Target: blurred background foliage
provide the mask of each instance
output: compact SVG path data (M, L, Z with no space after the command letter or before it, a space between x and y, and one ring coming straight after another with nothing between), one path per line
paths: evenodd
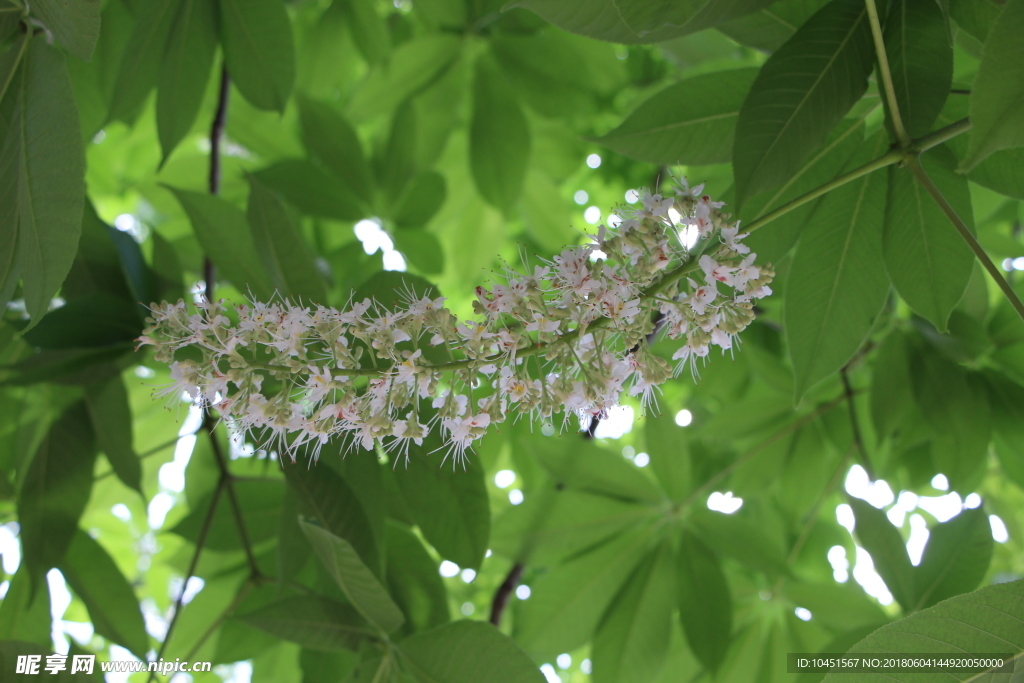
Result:
M573 424L554 436L526 423L505 424L484 439L466 472L443 469L424 446L405 469L372 452L341 457L326 446L316 466L287 471L258 444L234 442L175 397L153 399L168 370L135 345L150 301L197 297L210 259L218 299L267 298L274 292L340 307L355 293L389 304L402 282L438 289L459 315L470 315L473 288L504 268L580 243L640 188L665 183L670 166L730 204L747 223L888 150L893 123L881 101L868 23L860 0L757 0L672 3L649 0L142 0L0 0L0 302L7 305L0 326L0 641L8 678L19 643L110 658L211 660L216 670L174 681L783 681L788 652L843 652L883 625L983 586L1016 580L1024 571L1024 325L906 170L890 166L772 221L748 240L779 274L739 349L664 387L656 417L628 401L589 437ZM998 71L1019 75L1022 0L893 0L880 6L901 111L914 139L972 116L976 128L925 155L925 167L1019 292L1024 165L1015 109L1000 104L1022 93ZM993 632L1024 650L1021 628ZM1023 603L1015 587L1000 596L1011 612ZM967 651L1002 651L964 635Z

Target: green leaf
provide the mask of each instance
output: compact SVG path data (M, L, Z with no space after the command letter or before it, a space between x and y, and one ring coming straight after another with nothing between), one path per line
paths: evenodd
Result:
M935 0L898 0L891 5L885 25L884 39L897 105L903 125L912 139L929 133L949 94L953 70L953 51L942 10Z
M943 213L909 170L890 167L883 242L883 253L889 276L897 291L916 313L927 319L941 332L946 332L949 314L964 294L973 268L973 256L969 248ZM954 162L948 150L940 147L921 157L926 172L964 222L973 230L973 213L966 179L949 168Z
M126 389L122 377L115 377L101 383L86 385L86 404L99 449L103 452L115 473L124 484L142 495L141 482L141 467L138 456L133 449L133 420Z
M408 99L396 108L392 115L389 136L381 154L374 159L381 188L386 197L398 198L415 171L416 135L416 109Z
M7 50L0 54L0 101L2 101L4 96L14 79L31 36L26 32L18 39L14 45L10 46Z
M7 96L13 99L13 111L0 154L0 186L6 190L0 196L0 216L5 216L6 231L17 225L18 260L22 276L26 309L33 320L38 322L72 266L79 241L83 209L85 162L76 105L63 55L47 43L44 35L32 39Z
M405 621L402 612L370 570L361 560L351 544L317 525L302 519L300 525L321 561L355 608L367 621L386 632L394 631Z
M182 0L169 37L159 72L157 103L157 129L162 152L162 164L166 161L176 146L190 130L202 104L217 45L217 18L215 4L207 0Z
M733 135L740 109L758 72L752 68L741 68L700 75L685 79L660 91L638 106L618 127L594 141L631 158L661 165L685 164L696 165L723 163L730 161L733 147Z
M271 188L281 193L288 202L307 215L336 220L353 221L367 217L370 213L364 207L365 201L349 188L346 181L321 169L309 161L296 159L290 159L277 162L254 173L254 176Z
M1024 109L1020 106L1024 95L1024 46L1019 39L1024 27L1024 0L1007 0L999 17L995 22L986 40L977 74L971 89L970 112L972 125L967 155L960 165L961 170L968 171L986 157L996 151L1013 147L1024 146Z
M822 181L835 178L845 169L854 154L864 146L864 126L862 121L845 119L834 128L821 148L807 159L797 172L779 187L756 194L744 203L738 214L742 223L750 222L767 214L821 185ZM820 197L780 216L747 238L745 244L762 259L770 263L777 263L793 247L804 228L810 223L825 197Z
M344 539L353 546L362 560L378 576L382 565L380 553L383 539L378 542L366 510L350 486L333 468L324 466L310 467L301 462L284 466L284 472L289 485L299 496L300 506L326 530Z
M444 271L445 263L445 256L443 248L439 240L433 233L417 229L398 229L392 233L396 249L402 253L410 264L423 273L431 275L439 275Z
M693 469L693 462L688 440L684 436L679 425L668 415L663 415L656 418L652 417L645 418L644 434L651 467L662 487L673 501L683 501L692 489Z
M375 5L371 0L343 0L340 5L347 19L349 30L353 40L368 64L374 65L385 59L390 50L390 37L386 23L377 12Z
M866 594L860 586L854 582L840 584L830 579L821 582L791 581L783 583L783 593L795 607L803 607L811 612L814 620L819 621L829 628L845 630L873 626L884 623L889 619L876 600Z
M541 576L531 587L531 598L521 604L517 615L515 635L517 640L528 652L541 659L564 652L570 652L587 642L591 637L607 607L645 554L655 529L649 525L644 528L624 533Z
M458 55L463 45L461 37L442 34L428 34L405 42L395 49L387 62L377 65L362 83L349 102L347 110L352 120L360 123L392 110L400 103L429 85L449 67Z
M1018 661L1024 646L1024 624L1018 616L1024 612L1024 581L1017 581L990 586L968 594L957 597L882 627L850 649L849 654L869 654L889 657L919 653L947 654L955 658L969 652L973 656L983 656L987 653L1011 654ZM921 680L921 673L895 673L888 674L889 680L902 681ZM850 674L832 673L825 677L824 683L837 683L850 680ZM990 678L979 675L970 677L976 680L1001 680L998 676Z
M470 460L465 471L440 466L440 455L430 460L425 455L442 445L438 436L434 434L424 440L424 446L411 448L408 466L397 469L394 475L406 507L425 538L441 556L463 567L479 570L488 546L490 531L490 507L484 477L484 471L479 459Z
M149 649L149 640L140 608L133 589L106 550L87 534L80 530L75 534L64 559L58 566L73 591L86 604L90 619L98 634L125 647L139 658L144 658Z
M389 591L402 610L412 631L422 631L448 622L450 618L447 592L438 570L438 564L429 554L416 535L405 526L388 519L386 543L387 555L387 584Z
M952 597L974 590L986 575L993 552L993 539L988 516L982 508L964 510L948 522L932 527L916 576L916 610L925 608Z
M205 253L214 263L220 272L238 289L244 292L248 290L259 300L268 300L273 292L273 284L261 264L247 220L242 211L222 198L208 194L187 191L169 187L184 209L193 227L196 236Z
M316 266L312 252L299 231L281 200L254 176L249 176L250 191L247 216L256 250L259 255L265 271L276 289L290 298L304 303L327 304L326 285Z
M946 475L952 488L967 494L976 483L975 476L986 460L991 433L991 410L980 377L968 374L960 365L952 363L922 347L917 347L913 352L910 363L914 395L921 412L932 428L931 444L933 464L936 470Z
M398 227L407 229L421 227L427 224L442 206L446 198L446 186L444 178L440 173L431 170L419 173L412 178L405 186L404 190L395 203L392 216ZM433 272L441 272L441 268Z
M718 25L716 29L738 43L768 52L773 52L783 45L801 25L825 4L829 0L780 0L765 8Z
M810 388L843 367L862 345L888 295L889 283L882 258L882 233L885 209L879 199L885 191L885 176L874 172L840 187L826 195L803 231L785 288L785 332L794 374L794 400L798 403ZM851 162L849 167L857 167L882 154L888 145L884 134L879 132Z
M137 22L124 50L108 114L108 120L120 120L130 124L137 118L149 92L157 83L165 56L165 48L182 0L153 0L142 5Z
M311 156L320 161L338 177L345 182L356 196L368 198L373 190L370 183L372 178L361 143L355 130L344 117L330 105L305 98L299 98L299 112L304 144Z
M88 502L93 483L93 466L96 457L95 440L83 401L73 405L54 421L28 466L18 497L17 505L24 561L35 584L52 567L57 566L64 557L78 529L78 521Z
M473 87L473 112L470 127L470 165L477 190L486 201L509 215L521 193L530 150L530 131L518 102L511 92L502 74L490 56L482 56L477 62Z
M915 573L902 538L897 530L890 522L884 512L861 500L852 498L848 500L853 510L855 518L855 533L862 547L870 553L876 570L893 596L905 610L912 610L915 604Z
M687 33L698 31L758 10L772 2L772 0L745 0L739 3L732 0L702 0L686 2L679 2L671 0L613 0L624 23L639 36L643 37L650 33L671 27L685 29Z
M234 481L235 494L245 523L246 536L251 544L258 544L276 537L283 497L284 488L280 480L257 479ZM242 544L233 507L227 493L222 493L203 547L223 551L242 549ZM210 497L206 497L195 505L191 513L169 531L195 544L209 512Z
M664 494L654 482L628 461L613 452L595 447L593 443L581 442L580 437L575 435L566 435L531 439L526 443L521 442L521 447L529 448L539 463L559 482L579 490L592 492L632 501L659 502L664 499Z
M71 54L85 61L90 61L100 32L100 22L101 0L77 0L73 2L57 0L35 0L30 6L32 12L53 35L56 40Z
M52 629L51 602L47 581L40 581L33 592L27 565L21 565L10 581L4 600L0 602L0 640L10 640L15 638L37 644L45 644L48 648L52 643Z
M993 24L998 20L1002 6L991 0L949 0L949 14L954 20L957 26L980 42L984 43Z
M825 142L829 132L864 93L872 66L872 48L870 30L864 6L859 0L833 0L803 25L762 67L740 111L736 126L733 159L737 191L737 203L741 205L756 193L780 184L800 168L804 161Z
M408 637L399 643L398 648L405 656L404 661L420 681L427 683L477 683L481 681L501 681L505 683L541 683L545 678L528 656L516 643L489 624L477 621L462 620Z
M772 577L789 573L786 558L780 543L765 532L763 520L758 520L762 524L755 524L754 519L743 514L747 511L731 514L725 514L705 509L698 509L693 512L694 532L702 541L722 555L730 557L750 568Z
M904 335L898 330L893 330L880 345L874 356L870 399L872 422L877 433L882 437L891 435L898 429L913 404L907 345Z
M629 27L622 17L613 0L513 0L503 7L507 10L516 7L525 8L535 13L548 22L568 31L605 41L628 44L647 43L656 43L687 34L693 31L690 26L668 26L647 32L641 36Z
M362 643L375 639L375 634L353 607L321 596L305 596L284 598L237 617L240 621L260 629L274 636L312 650L329 652L341 649L358 650Z
M595 634L592 647L593 679L596 683L646 683L655 679L663 667L668 654L673 606L674 570L671 550L665 543L659 549L647 555L608 608Z
M729 587L718 559L711 550L690 532L684 531L676 558L676 598L680 613L680 617L690 648L705 667L716 671L724 659L731 641L732 621L732 603Z
M47 313L34 328L24 334L24 339L34 346L46 349L58 349L113 346L134 341L143 329L136 304L127 299L100 291L73 298L64 305Z
M295 52L290 18L282 0L219 0L221 36L226 66L238 90L254 106L260 109L283 112L292 90L295 78Z

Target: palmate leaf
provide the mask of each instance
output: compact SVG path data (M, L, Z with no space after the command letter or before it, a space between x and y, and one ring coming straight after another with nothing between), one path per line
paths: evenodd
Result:
M73 263L80 235L84 197L85 162L76 105L63 55L40 35L31 40L8 90L13 106L0 155L0 216L4 220L8 243L11 227L17 225L17 259L23 282L26 309L35 323L42 317Z
M879 173L871 173L828 193L803 231L785 290L785 332L794 371L794 400L798 403L809 388L838 370L857 352L884 303L889 291L889 283L882 258L882 237L884 207L878 199L885 189L885 177ZM880 131L849 164L852 169L884 153L888 141Z
M302 519L300 526L326 569L358 612L370 623L385 632L395 631L404 621L403 614L371 571L361 560L351 544L314 523Z
M943 213L909 170L890 167L883 242L883 255L889 276L897 291L916 313L927 319L941 332L945 331L950 313L962 296L970 278L973 267L973 257L969 248ZM966 179L952 170L954 161L948 149L937 147L920 158L929 176L966 224L973 230L973 213Z
M825 140L829 132L864 93L872 64L871 36L864 4L858 0L833 0L804 24L762 67L741 109L736 127L733 158L737 192L737 203L741 205L754 194L784 182Z
M415 675L415 679L424 683L477 683L481 681L500 681L510 683L541 683L545 678L524 651L512 640L487 623L463 620L414 635L400 642L398 648L403 656L403 665Z
M850 654L880 655L888 657L921 653L946 654L955 658L968 653L977 658L989 653L1009 654L1019 670L1019 661L1024 651L1024 623L1019 616L1024 613L1024 580L986 587L945 601L879 629L848 650ZM892 671L886 673L885 680L909 683L933 679L942 674ZM830 673L823 683L838 683L867 680L866 674ZM1000 681L1002 676L957 674L967 679ZM1011 680L1011 675L1005 674L1005 680Z
M1024 145L1024 45L1018 38L1024 30L1024 0L1007 0L1002 12L994 24L987 38L977 76L971 90L970 107L972 125L967 155L961 163L961 170L968 171L993 152Z
M732 154L733 134L740 108L757 73L757 69L734 69L691 77L674 84L655 94L639 106L616 128L595 141L626 156L656 164L713 164L728 162Z

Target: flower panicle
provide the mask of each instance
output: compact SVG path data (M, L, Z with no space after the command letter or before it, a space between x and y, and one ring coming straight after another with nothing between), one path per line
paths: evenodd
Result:
M315 454L334 437L345 451L384 449L407 461L411 443L445 452L444 459L465 466L467 454L492 425L523 416L548 423L559 413L567 424L572 416L599 416L616 406L625 391L650 408L662 384L688 367L696 378L698 359L706 359L713 345L728 351L754 317L753 302L771 293L772 266L757 264L736 224L703 189L678 179L668 197L642 190L636 205L615 208L616 223L600 226L587 244L570 247L523 274L506 266L504 281L474 290L474 318L460 321L444 304L446 299L405 290L394 308L368 298L351 300L343 309L295 305L280 296L269 302L248 301L229 310L224 301L200 302L191 310L183 302L154 304L139 344L153 346L155 359L169 364L172 383L162 393L185 396L204 409L215 409L239 430L293 458L301 446ZM648 348L658 332L680 344L672 355L675 367Z

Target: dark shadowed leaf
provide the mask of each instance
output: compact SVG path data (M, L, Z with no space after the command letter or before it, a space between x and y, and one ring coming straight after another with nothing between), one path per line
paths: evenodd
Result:
M237 88L247 100L257 108L283 112L295 81L295 53L291 22L283 0L219 0L221 36L227 68Z
M398 646L418 680L428 683L476 683L480 681L501 681L511 683L541 683L544 679L538 668L515 642L487 623L463 620L406 638Z
M0 155L0 212L7 222L6 233L17 224L18 260L22 277L26 309L35 323L39 321L72 266L79 241L84 197L84 157L77 111L64 57L57 49L47 44L45 36L39 35L31 40L7 95L12 101L13 109Z
M986 575L992 555L994 542L987 514L982 508L964 510L948 522L932 527L916 576L916 609L924 609L949 598L974 590Z
M134 591L106 550L87 534L79 530L75 535L59 568L73 591L86 605L92 623L98 634L125 647L138 657L144 658L149 648L149 641L142 615Z
M741 44L769 52L773 52L786 42L801 25L825 4L829 0L780 0L765 8L721 24L716 29Z
M39 582L33 592L27 566L22 565L9 581L8 589L4 599L0 604L0 640L11 640L16 639L38 644L45 644L48 648L52 643L52 621L49 589L46 581Z
M447 591L438 570L438 564L429 554L415 534L403 525L387 520L387 584L390 592L405 615L407 623L413 632L425 630L446 623L450 620Z
M864 93L872 64L871 38L865 7L859 0L833 0L804 24L762 67L740 111L736 127L733 157L738 202L741 206L750 196L784 182L826 139L829 132Z
M247 215L257 253L276 290L289 297L307 304L325 304L327 300L326 285L315 264L313 254L294 222L285 204L270 190L254 176L249 176L250 192Z
M338 220L358 220L367 216L368 212L364 207L366 200L353 192L343 180L305 160L291 159L281 161L257 171L254 175L263 183L282 194L286 200L304 214L319 217Z
M907 610L914 609L915 584L914 569L899 531L892 525L884 512L861 500L852 498L848 500L853 510L855 518L855 532L862 547L870 553L876 570L897 602Z
M95 441L84 402L78 402L56 419L33 456L18 496L18 512L24 561L34 582L38 582L48 569L60 563L78 530L78 520L88 503L93 481L93 466L96 455Z
M519 104L513 95L503 75L490 56L484 56L477 62L473 88L473 114L470 129L470 164L475 184L481 196L489 203L509 214L519 198L529 157L530 143L530 131Z
M258 299L267 301L275 289L260 260L244 212L220 197L168 187L172 191L188 215L196 235L205 252L217 267L219 272L241 291L250 291Z
M143 4L133 31L124 50L124 56L121 60L119 73L116 80L108 116L108 120L120 120L130 124L136 119L148 94L158 81L164 59L166 45L182 0L155 0Z
M770 4L772 0L700 0L696 2L676 2L672 0L613 0L624 23L640 37L669 28L682 28L688 33L717 25L728 20L754 12Z
M719 560L709 548L690 532L684 531L676 557L676 598L680 613L680 617L690 648L705 667L714 670L720 666L725 656L730 642L732 626L732 604L730 591Z
M115 473L123 483L141 494L141 468L138 457L133 448L133 422L126 389L122 377L114 377L104 382L88 385L86 389L86 404L96 437L98 447L105 455Z
M217 20L215 3L205 0L182 0L168 40L158 76L157 117L157 128L164 161L168 158L176 146L192 127L204 96L217 44Z

